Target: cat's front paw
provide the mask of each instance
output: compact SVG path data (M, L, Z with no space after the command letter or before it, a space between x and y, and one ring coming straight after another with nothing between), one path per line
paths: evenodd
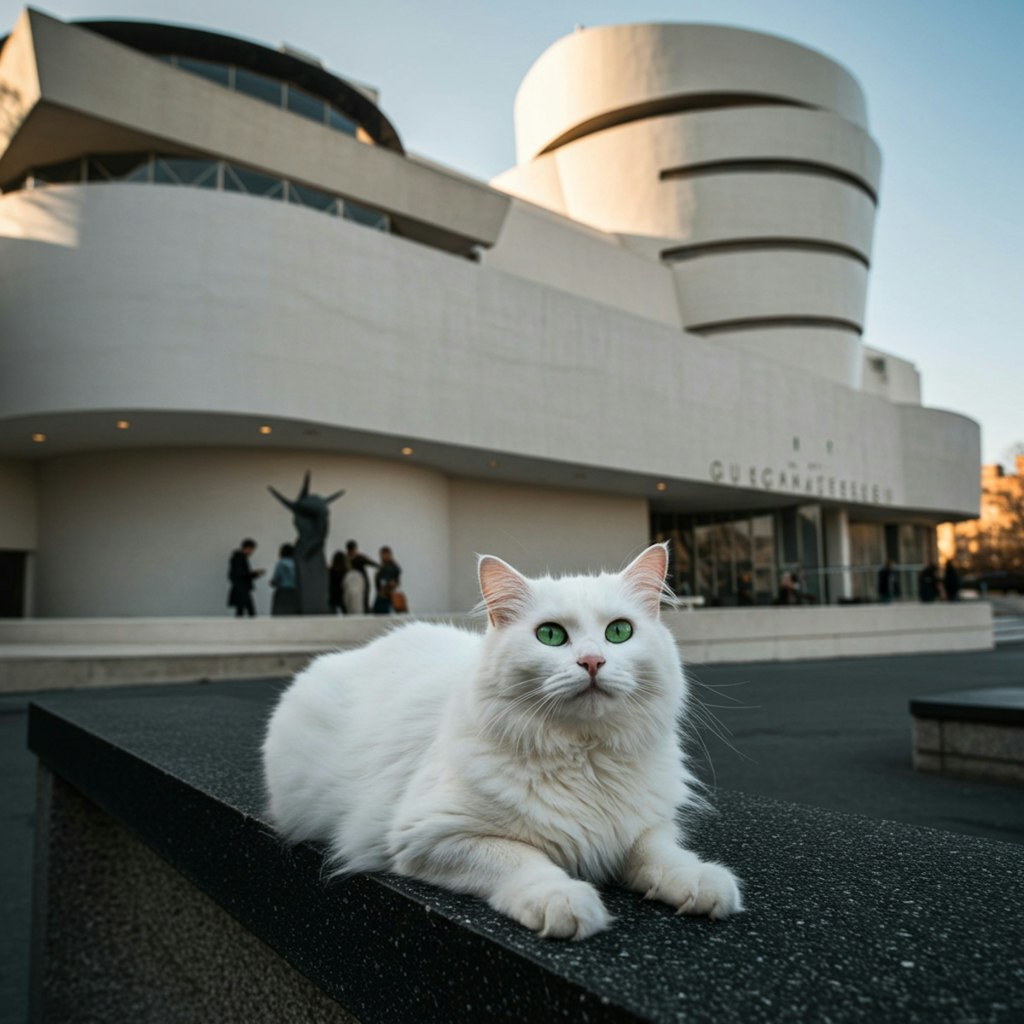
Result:
M645 894L646 898L655 899L675 907L678 914L705 916L715 920L743 910L739 883L731 871L722 865L711 862L702 862L695 859L662 868Z
M502 909L525 926L537 932L544 938L581 940L607 928L612 920L593 885L582 881L567 878L557 883L546 883L531 885L517 893L508 906Z

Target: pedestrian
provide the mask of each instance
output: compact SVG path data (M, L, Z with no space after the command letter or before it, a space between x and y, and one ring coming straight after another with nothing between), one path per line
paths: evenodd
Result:
M939 577L937 564L933 561L927 564L922 570L919 576L918 586L920 602L931 603L937 599L939 592Z
M227 603L229 607L235 607L235 617L249 616L254 618L256 614L252 593L255 585L255 580L266 573L264 569L252 569L250 559L257 547L255 540L246 537L230 557L228 576L230 587Z
M349 568L348 560L344 552L339 550L334 553L329 569L328 590L328 606L331 614L346 614L343 583Z
M299 599L296 568L294 557L295 547L290 544L282 544L279 550L279 557L269 582L274 590L271 609L271 616L299 615Z
M947 562L943 577L943 584L947 601L955 601L959 599L960 581L960 577L954 561L951 557Z
M781 578L778 594L775 603L784 606L790 606L799 604L801 599L801 584L799 574L799 566L795 569L784 571Z
M343 580L343 592L345 609L348 614L368 614L370 610L369 601L369 580L366 570L367 565L378 569L379 565L360 552L356 540L349 540L346 544L346 552L349 569Z
M380 565L376 574L376 596L373 609L374 614L390 614L393 610L393 595L398 590L401 573L401 568L394 559L391 547L384 546L379 550Z
M900 594L899 579L898 574L894 567L891 557L878 572L878 598L883 603L890 603Z

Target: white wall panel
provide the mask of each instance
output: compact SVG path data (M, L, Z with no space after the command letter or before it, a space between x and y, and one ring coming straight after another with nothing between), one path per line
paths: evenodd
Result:
M37 547L37 521L36 464L25 460L6 459L0 458L0 549L30 551Z
M640 498L590 494L554 489L489 483L460 479L451 484L452 579L453 607L458 610L471 609L480 599L476 570L476 554L495 554L529 576L618 570L648 544L649 526L647 502Z
M901 469L915 451L891 442L900 433L898 409L883 399L850 390L801 370L688 335L658 323L313 212L257 198L181 188L123 185L57 187L0 197L0 218L19 230L0 229L0 337L0 405L7 421L64 410L96 411L130 409L229 416L256 426L265 416L362 431L382 437L425 439L481 452L504 452L564 467L568 483L577 466L597 466L658 479L708 481L711 461L773 466L786 459L793 436L828 438L837 442L827 470L838 478L877 480L895 507L925 508ZM848 315L863 279L825 278L821 310ZM739 282L720 274L708 292L721 303L698 310L704 316L736 315L726 293ZM965 444L977 443L977 425L950 417ZM61 228L63 243L31 241L38 223L43 233ZM770 284L749 308L758 313L772 312ZM796 285L765 271L776 288ZM801 267L782 264L795 278Z
M39 551L37 565L37 615L48 616L226 615L228 558L244 537L252 536L259 545L251 564L269 570L256 586L258 614L269 613L271 591L267 583L281 544L296 539L291 514L266 490L271 484L289 499L298 496L306 469L312 472L311 492L326 495L344 487L347 493L330 505L331 522L326 549L328 557L353 537L374 560L381 545L390 545L403 569L403 582L413 608L424 613L449 611L449 566L448 484L444 476L408 465L315 453L203 449L182 451L161 450L64 456L41 463L39 482Z
M852 258L823 253L780 250L774 251L729 252L672 263L684 323L688 328L750 319L802 317L833 318L862 326L867 280L867 267Z

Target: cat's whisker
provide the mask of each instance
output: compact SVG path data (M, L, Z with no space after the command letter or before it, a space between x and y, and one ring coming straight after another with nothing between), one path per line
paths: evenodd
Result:
M749 755L737 748L731 740L732 733L730 729L715 716L706 705L694 698L689 708L695 726L702 726L717 737L720 741L738 756L752 763L757 763ZM698 728L690 730L704 746L703 737Z

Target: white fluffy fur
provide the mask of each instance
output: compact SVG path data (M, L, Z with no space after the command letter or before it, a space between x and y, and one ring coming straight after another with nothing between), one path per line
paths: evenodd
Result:
M295 679L272 715L263 750L272 821L289 840L325 840L332 863L341 871L393 871L475 895L543 936L581 939L607 927L611 920L593 884L614 880L687 913L721 917L741 909L740 890L731 872L682 848L676 811L693 802L692 781L677 743L676 720L685 712L686 686L674 640L658 618L658 600L665 576L666 551L659 544L644 551L623 573L527 580L500 560L486 556L480 560L481 585L491 623L485 636L447 625L411 623L360 649L322 656ZM543 645L535 629L548 621L565 627L569 641L558 648ZM604 639L607 624L624 617L635 629L630 640L615 645ZM585 659L604 658L593 677Z

